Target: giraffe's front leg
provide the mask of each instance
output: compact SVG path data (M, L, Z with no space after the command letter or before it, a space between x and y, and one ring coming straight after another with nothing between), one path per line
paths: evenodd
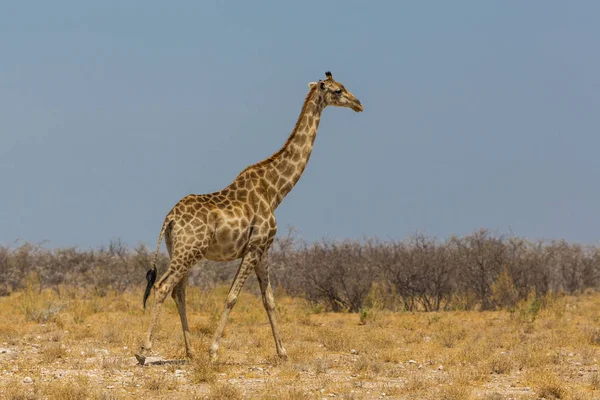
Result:
M219 323L214 335L212 344L210 348L210 357L212 361L216 361L219 345L229 314L236 302L243 285L251 272L260 259L262 252L255 251L251 251L244 257L237 272L236 276L229 291Z
M266 264L262 262L257 264L255 269L261 290L262 298L264 307L267 313L272 330L278 356L283 360L287 360L287 353L282 343L275 315L275 302L270 282L268 268Z
M176 304L180 318L182 326L185 348L186 353L186 357L193 358L189 335L190 337L189 327L186 314L186 287L188 279L187 274L175 287L172 292L172 296Z

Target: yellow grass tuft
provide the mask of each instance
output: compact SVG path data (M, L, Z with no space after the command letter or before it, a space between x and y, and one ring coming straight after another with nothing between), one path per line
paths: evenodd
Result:
M234 386L230 384L218 384L211 387L209 399L212 400L235 400L242 399L243 395L241 391Z

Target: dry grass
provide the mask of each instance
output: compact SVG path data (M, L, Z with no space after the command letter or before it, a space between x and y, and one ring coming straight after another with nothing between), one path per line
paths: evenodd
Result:
M495 400L510 398L531 400L543 397L547 399L589 400L600 397L599 336L600 294L544 299L545 308L531 302L519 302L512 311L479 312L471 311L432 313L394 313L375 308L356 314L325 313L302 300L281 296L277 299L280 327L290 359L283 363L276 358L270 327L260 297L244 292L232 314L221 345L219 363L208 362L207 349L227 288L220 287L207 292L189 288L189 317L195 356L188 364L138 367L133 357L150 317L140 306L141 293L103 293L101 297L71 289L62 291L61 299L52 291L39 292L32 288L0 299L0 398L15 400L38 399L126 399L131 398L234 399L249 398L290 400L316 398L365 399L376 398L469 400L474 399ZM154 351L168 359L181 359L184 354L179 318L173 301L165 303Z
M212 389L210 391L209 399L214 400L235 400L242 399L243 396L240 390L234 386L230 384L218 384L210 388Z

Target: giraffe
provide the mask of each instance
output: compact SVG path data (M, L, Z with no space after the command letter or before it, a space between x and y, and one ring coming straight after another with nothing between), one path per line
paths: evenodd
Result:
M229 261L241 258L241 263L231 286L209 350L211 361L216 360L220 341L230 312L234 306L244 283L253 270L256 274L261 291L262 299L271 327L278 356L283 359L288 358L280 337L274 312L275 306L267 264L262 262L274 239L277 229L274 211L299 180L310 157L322 112L326 106L348 107L357 112L364 111L360 101L341 84L333 79L331 72L326 72L326 79L309 83L309 91L294 129L281 149L268 158L244 169L230 185L218 192L207 194L191 194L181 199L166 216L160 232L152 266L147 273L147 287L143 299L144 309L150 292L154 287L154 300L150 322L144 342L136 356L140 364L144 364L146 355L152 350L153 333L157 325L162 304L170 293L176 304L182 326L186 357L192 358L185 302L188 271L203 258L215 261ZM170 259L168 270L157 280L156 260L164 236Z

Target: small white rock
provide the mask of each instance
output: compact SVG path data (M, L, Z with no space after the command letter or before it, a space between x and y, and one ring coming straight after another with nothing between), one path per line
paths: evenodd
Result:
M358 354L358 351L355 349L351 349L350 352L352 354Z
M408 361L409 364L416 364L416 361L411 359L411 360Z
M106 389L114 389L114 386L113 385L110 385L106 386Z
M126 350L124 351L128 350L128 346L123 346L123 350Z
M439 365L438 368L438 370L443 370L444 369L443 365Z
M27 384L31 384L33 383L33 379L30 377L26 377L23 379L23 383Z

